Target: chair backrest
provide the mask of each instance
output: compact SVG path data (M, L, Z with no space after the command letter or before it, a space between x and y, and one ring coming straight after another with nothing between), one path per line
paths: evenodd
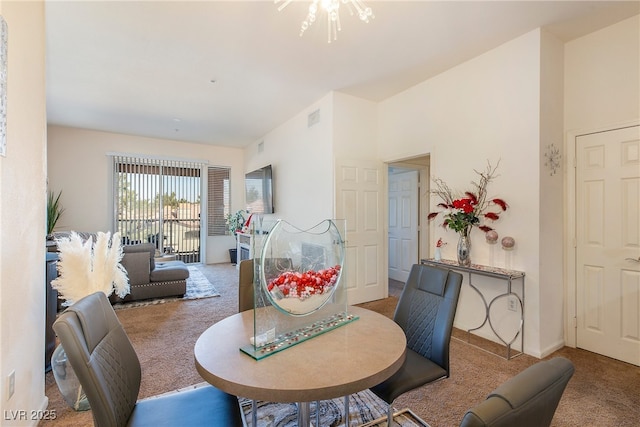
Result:
M53 327L82 386L92 409L95 426L125 426L137 401L141 378L141 369L138 357L104 292L98 292L83 298L61 313Z
M538 362L507 381L492 392L485 401L468 411L464 416L460 425L462 427L505 427L509 426L528 427L544 427L550 425L559 402L568 382L574 373L574 366L568 359L557 357L546 361Z
M254 264L253 259L245 259L240 262L239 267L239 291L238 312L254 309Z
M434 362L445 370L449 377L449 345L462 282L462 274L444 268L428 265L417 264L412 266L409 276L401 295L394 315L394 319L404 331L407 339L407 347Z
M254 259L241 260L239 267L239 312L254 309ZM291 259L287 258L270 258L265 260L267 277L274 277L285 271L291 271L293 264ZM259 301L259 306L269 303L266 301L263 302Z

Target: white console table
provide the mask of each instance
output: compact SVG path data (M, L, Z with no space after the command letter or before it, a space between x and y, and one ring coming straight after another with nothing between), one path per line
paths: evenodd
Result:
M524 338L524 297L525 291L524 278L525 274L524 272L474 264L467 266L461 266L456 261L446 260L435 261L434 259L422 259L420 263L440 266L444 266L451 269L468 273L468 284L481 298L484 304L485 310L485 315L482 323L478 326L467 330L467 334L479 329L488 323L495 336L506 346L506 360L523 354ZM492 324L490 314L493 305L497 300L507 297L515 298L519 305L520 309L520 323L516 333L511 340L507 340L498 333ZM483 293L472 283L472 275L477 275L495 278L506 281L506 292L499 294L487 303L487 299ZM521 337L520 344L520 351L516 354L511 355L511 347L519 335ZM520 295L514 292L512 287L513 281L521 278L522 286Z

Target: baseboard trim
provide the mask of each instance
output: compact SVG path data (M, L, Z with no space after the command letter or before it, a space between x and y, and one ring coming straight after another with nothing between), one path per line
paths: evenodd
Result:
M565 343L564 339L563 339L558 340L558 341L542 350L540 357L541 359L546 357L559 350L565 347Z

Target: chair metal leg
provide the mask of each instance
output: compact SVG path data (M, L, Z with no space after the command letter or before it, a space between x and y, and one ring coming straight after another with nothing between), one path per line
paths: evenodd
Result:
M252 418L252 427L258 426L257 425L257 403L255 399L254 398L251 402Z
M388 404L387 413L387 426L390 427L392 426L393 416L393 408L391 404Z
M349 395L348 395L344 397L344 417L345 421L344 425L347 427L349 427L349 417L350 413L349 408Z

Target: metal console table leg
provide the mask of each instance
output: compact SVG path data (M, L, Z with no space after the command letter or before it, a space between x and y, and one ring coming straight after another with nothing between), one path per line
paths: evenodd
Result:
M524 344L524 309L525 293L524 272L474 264L470 266L461 266L454 261L446 260L436 261L432 259L423 259L420 263L441 266L468 273L468 284L480 297L485 309L484 318L479 326L467 330L467 341L470 342L470 333L479 329L488 324L493 333L506 348L506 360L523 354ZM493 304L501 298L515 298L520 309L520 317L517 331L512 339L508 340L501 336L492 323L490 314ZM480 289L472 283L472 275L474 274L507 281L507 287L506 292L500 294L495 297L487 304L487 299ZM522 279L522 289L521 296L514 292L512 288L512 281ZM514 355L511 354L512 346L519 336L521 339L520 352Z

